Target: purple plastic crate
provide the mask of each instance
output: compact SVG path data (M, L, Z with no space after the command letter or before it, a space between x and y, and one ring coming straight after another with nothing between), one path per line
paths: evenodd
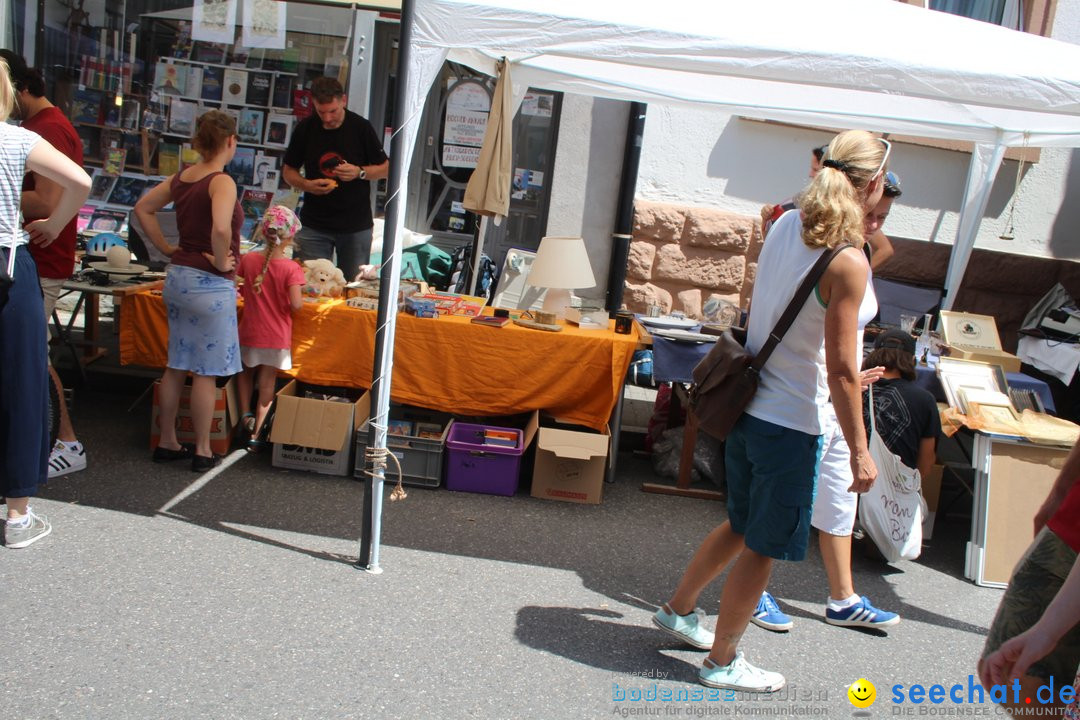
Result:
M517 429L454 422L446 442L447 454L446 487L451 490L509 496L514 495L518 488L520 458L523 452L523 435L521 430ZM488 429L495 429L514 433L517 439L516 448L483 444L483 432Z

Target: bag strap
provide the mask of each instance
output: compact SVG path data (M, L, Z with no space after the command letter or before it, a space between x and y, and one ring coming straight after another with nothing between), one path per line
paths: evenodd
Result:
M749 367L756 372L760 370L790 328L813 288L821 278L831 261L842 251L855 246L850 243L843 243L822 254L805 277L786 308L774 327L763 347L759 351Z
M18 210L16 214L12 235L9 253L7 260L7 266L5 274L7 279L12 280L14 279L15 254L19 238L19 232L20 228L19 221L20 218Z
M875 419L875 408L873 400L873 382L867 388L869 396L868 400L869 406L870 427L872 435L877 435Z

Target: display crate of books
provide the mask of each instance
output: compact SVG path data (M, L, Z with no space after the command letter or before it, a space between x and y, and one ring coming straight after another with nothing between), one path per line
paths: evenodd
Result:
M517 492L520 473L520 461L523 451L523 432L519 429L464 423L455 423L447 439L446 486L449 490L511 496Z
M454 425L452 416L446 413L400 405L391 405L388 423L387 448L397 459L401 466L402 482L407 485L433 488L441 485L444 448ZM362 478L365 467L365 452L368 444L369 424L365 423L356 433L355 476ZM396 469L391 461L387 467L386 480L393 483Z

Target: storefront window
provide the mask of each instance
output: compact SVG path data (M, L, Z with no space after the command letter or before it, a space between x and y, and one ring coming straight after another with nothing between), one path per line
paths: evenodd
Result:
M189 143L197 116L210 109L220 109L236 117L240 144L235 160L227 167L249 203L265 205L277 190L285 188L280 164L295 123L312 113L309 85L315 77L333 76L349 89L354 12L351 8L260 0L46 0L42 3L13 3L13 22L4 43L45 74L47 96L68 115L83 142L86 169L95 175L91 202L128 209L146 188L196 159ZM244 207L251 217L261 216L261 207Z
M415 213L406 220L414 227L434 234L439 242L448 247L470 243L478 227L479 217L466 210L463 203L466 185L475 167L486 126L494 80L455 63L447 63L439 80L429 94L420 137L424 138L416 180L423 203L423 216ZM509 246L531 250L537 247L546 227L561 100L559 93L529 89L513 121L511 198L507 220L500 225L489 227L483 251L499 266Z

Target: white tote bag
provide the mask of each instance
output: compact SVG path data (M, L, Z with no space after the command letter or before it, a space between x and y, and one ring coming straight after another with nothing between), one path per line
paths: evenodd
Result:
M869 391L871 437L869 441L869 451L877 467L878 475L873 487L860 498L858 512L860 524L890 563L900 559L915 559L921 554L922 538L922 523L928 509L921 494L921 479L918 470L910 468L886 446L876 428L873 398L873 385Z

